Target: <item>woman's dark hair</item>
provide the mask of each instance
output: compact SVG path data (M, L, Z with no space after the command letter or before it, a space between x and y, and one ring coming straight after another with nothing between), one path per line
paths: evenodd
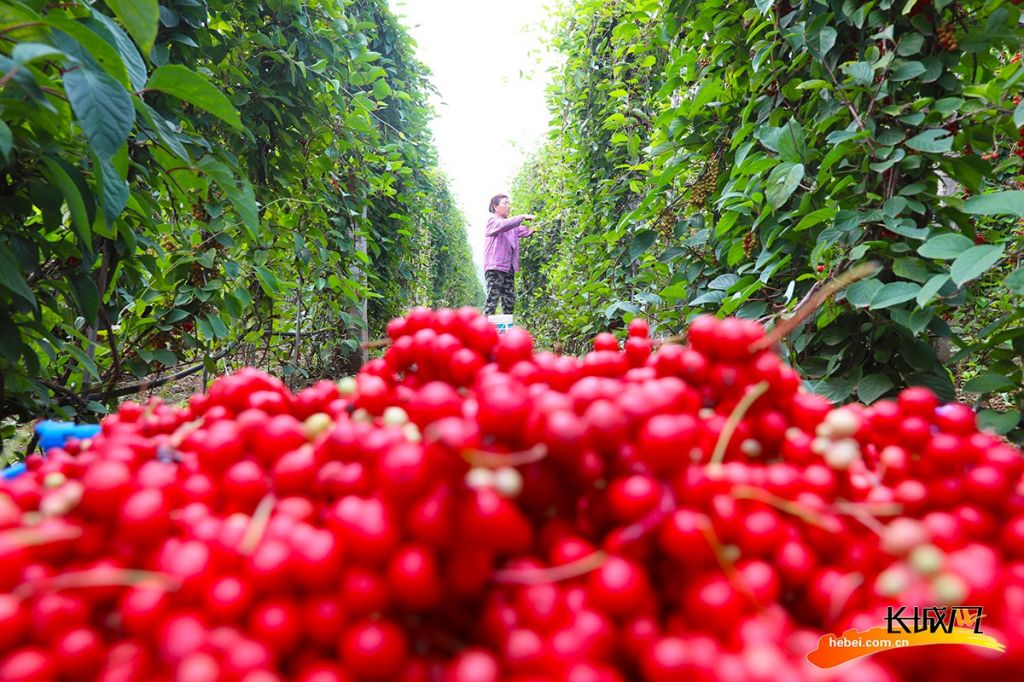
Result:
M502 194L493 196L490 200L489 207L489 213L494 213L496 206L500 203L501 199L507 199L509 196Z

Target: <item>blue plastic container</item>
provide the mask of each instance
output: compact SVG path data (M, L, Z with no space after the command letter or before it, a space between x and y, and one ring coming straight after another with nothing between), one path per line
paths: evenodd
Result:
M22 462L17 462L2 470L0 470L0 480L8 480L16 478L26 472L26 465Z
M92 437L100 431L100 426L95 424L76 424L69 422L46 420L39 423L35 429L39 439L39 446L45 454L52 447L62 447L68 438L86 439Z
M50 449L56 447L63 447L67 439L71 438L84 439L94 437L100 430L100 426L93 424L74 424L76 423L50 420L46 420L39 423L35 429L39 439L39 446L44 454ZM6 480L13 479L23 474L27 469L22 461L0 470L0 480Z

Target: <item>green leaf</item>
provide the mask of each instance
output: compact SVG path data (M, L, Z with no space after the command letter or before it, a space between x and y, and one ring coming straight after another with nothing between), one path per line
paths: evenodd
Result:
M1005 435L1011 431L1019 425L1021 418L1021 413L1017 410L1009 410L1005 412L999 412L995 410L987 409L980 411L977 416L977 422L979 429L988 430L1000 435Z
M892 282L883 285L874 295L871 300L870 309L882 309L914 299L921 289L920 285L908 282Z
M726 295L724 291L711 291L700 295L688 301L688 306L693 306L704 305L709 303L718 304L722 302Z
M60 58L62 62L67 56L64 52L50 45L38 43L26 42L17 44L11 52L11 59L18 65L26 64L40 59L55 58Z
M1009 215L1019 217L1024 217L1024 190L1012 190L973 196L964 203L963 212L978 215Z
M824 222L832 219L836 214L836 207L826 207L814 211L804 216L793 229L796 231L801 231Z
M963 387L964 392L977 393L981 394L1012 389L1015 385L1014 382L1007 377L997 373L987 373L975 377L965 383Z
M912 257L903 257L893 260L893 273L903 279L923 283L929 280L934 273L929 271L928 266L925 261Z
M13 147L13 135L10 129L4 121L0 119L0 152L7 163L10 159L10 153Z
M179 308L175 308L160 317L160 322L164 324L174 324L184 320L191 316L191 313L187 310Z
M178 364L178 357L171 351L165 348L159 348L154 351L153 355L154 359L164 366L167 367L172 367Z
M258 240L259 228L259 218L258 207L252 186L247 179L241 178L241 189L233 185L222 185L222 188L241 218L246 229L251 239Z
M1005 248L1001 245L989 245L973 246L955 259L950 269L951 278L959 287L966 282L977 278L1001 260Z
M855 84L865 85L869 85L873 82L874 76L874 70L869 63L861 61L844 66L843 69L853 80Z
M1009 275L1008 275L1004 281L1005 286L1013 292L1019 295L1024 295L1024 268L1019 268Z
M852 305L859 308L866 307L870 304L874 296L883 285L878 279L872 278L856 282L847 289L846 295L846 299Z
M1014 126L1020 128L1024 127L1024 101L1020 101L1014 111L1013 118Z
M908 323L906 326L913 334L918 335L922 333L934 317L934 311L930 309L917 309L910 312Z
M916 298L917 305L922 308L927 305L938 292L949 280L949 274L937 274L930 279L922 287Z
M960 233L947 233L930 238L918 248L918 253L922 256L928 258L947 260L955 259L974 245L972 240Z
M820 58L824 57L835 45L837 37L837 32L832 26L824 26L819 33L819 39L820 51L817 57Z
M99 378L99 371L93 359L88 356L83 350L76 345L68 343L63 345L63 350L72 355L88 373L92 378Z
M374 82L373 89L374 95L378 100L382 100L392 94L392 89L384 79L379 79Z
M858 382L857 389L857 395L861 402L865 404L871 404L895 386L889 376L880 373L876 373L865 376Z
M134 124L135 112L131 97L122 85L105 72L95 72L82 67L65 72L63 78L64 86L70 104L89 142L100 158L106 160L110 159L127 139Z
M100 300L100 293L92 277L78 269L68 274L68 280L72 287L78 307L86 321L90 324L94 324L99 312Z
M649 229L643 229L637 231L630 243L628 251L629 262L634 261L648 249L654 242L658 235L657 231Z
M277 296L281 292L279 280L273 272L262 266L255 266L254 269L262 287L265 293L270 296Z
M208 322L213 334L214 338L224 338L228 336L228 329L224 323L217 314L208 314L204 316Z
M157 34L159 18L159 0L106 0L107 5L124 25L129 34L133 37L143 54L148 55L152 49Z
M60 15L53 15L46 18L45 23L58 30L54 32L54 42L60 49L80 62L85 67L96 65L126 88L131 87L131 80L122 57L112 45L82 23Z
M99 159L99 169L101 177L101 188L102 192L101 201L104 211L104 216L108 225L112 226L126 206L130 194L128 184L118 173L109 160Z
M900 64L893 72L891 76L891 80L896 81L904 81L911 80L921 75L926 71L925 67L921 62L915 61L911 61Z
M5 309L0 308L0 356L4 357L12 364L16 364L21 356L25 347L21 340L20 330L10 318Z
M196 166L211 176L219 185L241 218L243 224L252 240L258 240L259 230L259 212L253 189L248 180L244 178L237 179L234 171L222 162L211 156L204 156Z
M81 244L91 249L92 239L91 222L85 202L79 189L66 168L63 161L44 155L43 160L46 167L45 177L60 190L66 203Z
M780 157L784 161L788 161L794 163L799 163L803 161L807 150L804 133L803 129L795 119L791 119L787 124L780 129L777 141L777 147Z
M963 99L958 97L948 97L937 100L932 106L932 110L936 112L943 117L946 117L960 109L965 103Z
M953 137L946 129L931 129L920 133L906 142L908 147L917 151L929 153L944 153L952 150Z
M206 316L196 318L196 324L203 338L208 339L214 339L214 333L210 324Z
M804 176L804 164L784 162L774 168L767 181L767 186L766 196L768 203L772 208L777 209L784 205L799 185Z
M0 285L29 303L35 309L39 308L35 297L21 273L18 263L14 255L4 243L0 242Z
M842 377L836 377L809 383L812 391L821 395L836 403L844 401L849 397L852 392L853 388L849 380Z
M897 54L904 57L916 54L920 51L924 44L924 36L919 33L906 33L900 40L897 49Z
M902 235L912 239L921 240L925 239L931 231L927 228L917 228L914 220L907 218L899 220L886 219L885 224L888 229L896 234Z
M133 90L141 90L145 85L148 73L146 65L134 43L114 20L101 12L94 10L92 16L83 22L94 32L116 48L122 59L127 70Z
M159 67L151 74L146 86L146 90L157 90L181 99L221 119L239 131L246 131L236 109L224 94L200 75L181 65L170 64Z

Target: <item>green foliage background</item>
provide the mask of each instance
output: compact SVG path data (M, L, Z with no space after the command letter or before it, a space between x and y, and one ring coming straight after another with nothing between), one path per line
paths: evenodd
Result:
M1021 354L1024 350L1022 244L1021 138L1024 65L1013 59L1024 43L1021 8L1008 1L919 3L915 0L769 2L765 0L579 0L562 11L552 44L564 61L549 92L553 135L522 170L514 187L515 204L529 206L547 228L524 248L524 314L542 342L582 351L593 333L642 313L665 336L679 332L694 314L708 311L766 320L788 313L824 280L861 262L878 261L882 272L851 287L821 309L787 341L787 350L815 389L834 399L871 402L909 384L926 384L948 400L959 394L976 401L983 424L1006 434L1020 421ZM942 26L952 27L958 45L938 39Z
M111 402L110 389L132 375L142 377L197 360L218 372L214 359L234 348L260 349L267 366L299 381L330 370L356 347L361 319L355 306L368 299L370 336L378 335L388 319L415 304L455 306L483 301L468 253L464 222L440 173L428 125L429 72L414 56L413 42L382 0L268 0L242 3L223 0L149 0L51 3L41 0L0 3L0 357L0 417L71 416L103 411Z

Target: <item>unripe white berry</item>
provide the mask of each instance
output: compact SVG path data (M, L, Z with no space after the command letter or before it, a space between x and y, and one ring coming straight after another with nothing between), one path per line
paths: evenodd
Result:
M846 470L856 461L860 458L860 451L859 444L854 440L849 438L845 438L837 441L833 441L824 454L824 459L829 467L836 470Z
M946 572L938 575L932 580L931 587L938 602L945 605L958 605L962 604L970 592L969 587L965 581L958 575Z
M913 549L908 557L908 561L910 565L918 574L928 576L936 574L943 568L945 561L945 553L933 544L922 544Z
M759 457L762 453L763 450L760 442L754 439L747 438L740 444L740 450L749 457Z
M496 478L494 472L490 469L483 467L474 467L468 471L465 477L465 482L468 488L473 489L494 488L496 484Z
M303 431L307 439L311 441L315 440L333 426L333 420L330 415L322 412L318 412L308 417L303 424Z
M499 494L506 498L513 499L519 496L523 487L523 480L522 476L518 470L512 467L501 467L495 472L494 477L495 481L494 485Z
M406 438L409 442L418 443L422 441L422 435L417 425L411 422L404 425L402 428Z
M879 595L888 597L895 596L904 592L910 587L912 577L904 564L897 564L888 568L879 574L875 582L875 590Z
M927 528L918 520L907 518L898 518L891 521L882 533L880 545L882 550L894 556L902 556L921 545L927 543L930 538Z
M862 419L849 408L837 408L828 413L823 423L827 425L831 428L831 432L830 436L834 438L841 438L853 436L860 430L862 423Z
M409 422L408 416L406 412L403 408L395 406L390 406L384 409L382 417L382 423L387 426L403 426Z
M341 395L348 396L355 395L357 388L357 383L355 377L348 376L338 380L338 388Z

